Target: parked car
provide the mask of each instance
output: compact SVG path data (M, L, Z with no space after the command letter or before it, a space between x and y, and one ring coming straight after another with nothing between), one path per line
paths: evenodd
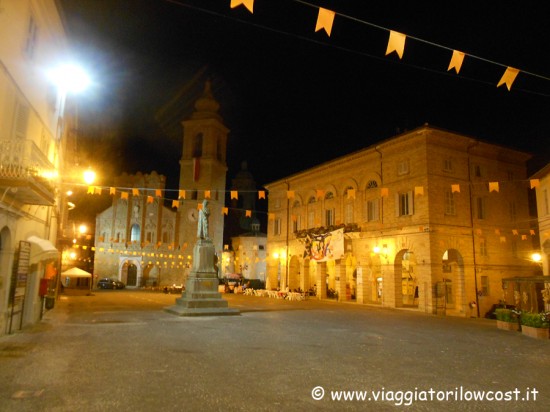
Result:
M97 286L98 288L103 289L121 289L125 288L125 284L121 281L115 280L108 278L103 278L98 281Z
M126 285L121 281L117 280L113 281L116 283L116 289L124 289Z

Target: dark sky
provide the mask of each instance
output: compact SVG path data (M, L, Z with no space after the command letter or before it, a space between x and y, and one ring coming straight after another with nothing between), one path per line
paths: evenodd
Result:
M495 143L506 145L539 155L538 164L550 161L550 109L549 20L543 1L481 1L441 2L332 0L256 0L253 15L243 6L231 9L229 0L61 0L76 54L90 70L96 86L78 101L83 124L108 124L116 128L105 146L93 132L82 132L86 144L95 143L92 161L105 158L113 166L106 173L158 171L168 177L168 187L177 188L182 139L180 121L189 115L207 77L212 79L215 97L221 105L221 115L229 129L228 178L232 178L245 159L259 186L427 123ZM337 12L331 36L314 31L318 9L310 5L322 6ZM390 28L408 35L403 59L385 53ZM522 70L509 92L505 86L496 87L507 65ZM460 75L447 70L453 48L467 53Z

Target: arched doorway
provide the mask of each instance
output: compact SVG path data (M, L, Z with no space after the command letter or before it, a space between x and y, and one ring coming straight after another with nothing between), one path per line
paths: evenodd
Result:
M137 267L134 263L129 263L127 267L127 280L126 284L129 286L137 286Z
M438 311L443 311L445 314L449 312L465 312L465 306L464 265L463 258L457 249L448 249L444 251L442 258L442 274L441 278L437 283L436 292L436 303Z
M382 268L380 256L376 253L372 253L370 259L367 270L366 279L371 283L370 291L371 289L370 301L377 303L382 303L383 299L383 281Z
M408 249L403 249L396 255L395 264L395 274L396 282L400 282L401 288L402 305L406 306L418 306L418 291L416 263L416 258L414 253Z
M121 260L120 269L120 280L125 283L129 287L134 287L143 286L140 284L141 280L142 272L139 260L131 259Z
M300 264L298 256L294 255L290 257L288 269L289 270L288 281L288 286L290 290L294 290L300 288L300 286L303 282L301 280L300 268Z

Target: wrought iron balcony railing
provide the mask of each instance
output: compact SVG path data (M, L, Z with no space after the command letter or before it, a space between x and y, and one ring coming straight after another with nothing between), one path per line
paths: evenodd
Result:
M10 140L0 140L0 188L4 195L9 188L9 196L22 204L45 205L50 206L54 204L55 200L55 185L51 178L56 169L40 149L36 145L33 141L26 139L14 139Z

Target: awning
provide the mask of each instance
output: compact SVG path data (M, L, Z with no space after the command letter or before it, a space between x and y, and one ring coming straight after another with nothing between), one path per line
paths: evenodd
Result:
M81 269L77 267L73 267L73 268L67 270L63 272L62 271L62 276L77 277L92 277L91 273L88 272Z
M26 240L31 243L31 251L30 258L31 262L37 262L45 260L54 259L59 259L59 251L55 247L49 240L40 238L36 236L31 236Z

